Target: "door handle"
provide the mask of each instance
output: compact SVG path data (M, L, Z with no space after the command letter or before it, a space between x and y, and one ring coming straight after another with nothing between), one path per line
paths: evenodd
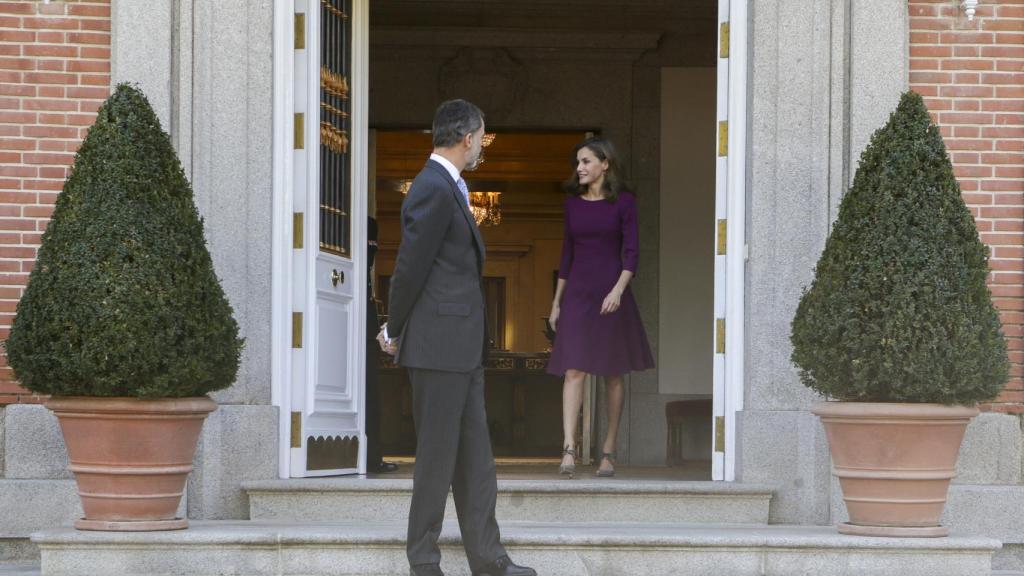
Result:
M345 280L344 272L333 269L331 275L332 285L336 288L339 282L343 284Z

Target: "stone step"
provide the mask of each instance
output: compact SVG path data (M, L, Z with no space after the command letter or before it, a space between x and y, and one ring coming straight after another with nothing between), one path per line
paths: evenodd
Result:
M500 521L571 522L625 521L630 522L730 523L767 524L772 490L770 486L734 483L604 479L550 480L498 480L497 516ZM257 520L302 521L382 521L407 519L412 487L412 479L327 478L246 482L243 486L250 498L250 519ZM450 495L446 513L450 519L455 517L455 510Z
M925 576L976 576L990 574L992 553L1001 544L989 538L956 536L932 539L869 538L838 535L833 527L617 523L542 523L504 522L501 536L513 559L548 576L675 576L679 574L709 576ZM239 521L193 522L189 530L145 533L84 532L68 528L52 529L32 535L41 550L42 576L233 576L269 576L286 575L329 576L408 575L404 522L296 523ZM441 535L442 567L448 575L463 576L469 574L455 523L447 522Z
M41 569L39 563L0 563L0 576L41 576Z

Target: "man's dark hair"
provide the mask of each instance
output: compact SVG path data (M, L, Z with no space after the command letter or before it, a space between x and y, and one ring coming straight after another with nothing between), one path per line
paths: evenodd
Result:
M473 133L483 125L484 114L478 107L467 101L459 99L445 101L440 105L435 113L432 129L433 147L438 148L448 148L455 145L467 134Z

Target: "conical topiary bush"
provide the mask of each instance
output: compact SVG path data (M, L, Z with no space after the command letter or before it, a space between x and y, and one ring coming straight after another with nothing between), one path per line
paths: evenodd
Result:
M813 282L802 296L791 327L792 360L799 368L803 384L828 397L850 401L960 404L967 405L996 398L1008 376L1007 350L999 319L986 284L988 249L980 240L971 214L965 205L940 133L918 94L907 91L886 125L875 133L862 156L852 186L842 200L838 216L816 268Z
M35 267L20 303L6 345L9 362L23 386L37 393L64 396L132 397L147 398L199 396L229 386L236 376L242 345L232 311L215 274L191 188L169 139L143 94L137 88L121 83L104 104L80 149L43 238Z

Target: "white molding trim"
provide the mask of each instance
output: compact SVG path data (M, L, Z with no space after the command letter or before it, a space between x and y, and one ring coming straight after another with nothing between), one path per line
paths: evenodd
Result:
M290 424L290 399L289 388L291 368L290 340L292 289L289 280L293 257L291 243L293 222L290 218L293 192L292 157L288 136L293 130L293 117L291 113L294 101L292 69L294 8L292 0L276 0L274 6L273 41L273 128L272 145L273 167L272 263L271 380L271 403L279 409L278 442L278 475L282 478L289 478L290 456L289 446Z
M726 293L726 315L728 327L726 332L725 401L726 436L725 481L734 481L736 474L736 415L744 406L745 279L746 247L745 221L746 217L747 109L747 68L748 0L729 0L730 44L728 117L729 121L727 214L730 229L727 236Z

